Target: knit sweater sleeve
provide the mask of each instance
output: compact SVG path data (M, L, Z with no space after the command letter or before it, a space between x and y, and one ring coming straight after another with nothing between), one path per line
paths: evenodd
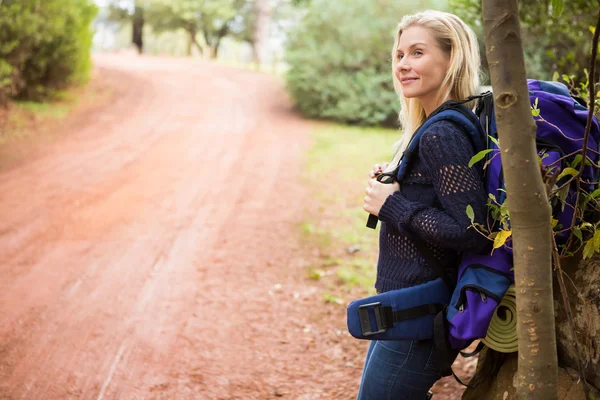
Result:
M476 222L484 223L486 215L487 193L478 168L467 166L475 152L466 134L458 127L446 120L434 124L422 136L419 145L419 155L431 177L434 189L442 207L432 207L419 202L409 200L399 191L388 197L382 207L379 215L380 219L436 245L461 251L484 253L490 249L490 241L470 226L471 222L466 213L468 204L473 208Z

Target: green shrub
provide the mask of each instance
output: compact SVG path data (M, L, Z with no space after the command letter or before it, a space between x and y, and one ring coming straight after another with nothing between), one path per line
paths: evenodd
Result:
M97 12L97 7L88 0L0 0L0 102L10 97L15 97L34 100L46 97L72 83L78 83L87 79L91 67L90 52L93 36L91 23Z
M288 89L299 110L309 117L330 119L346 123L366 125L396 125L399 103L393 89L391 74L391 52L396 27L403 15L414 12L423 2L400 1L344 0L337 1L313 0L299 23L289 32L286 53L286 61L290 68L286 77Z
M584 68L589 67L590 49L593 35L592 31L598 14L598 1L582 0L563 1L564 5L559 16L554 13L555 1L525 1L519 2L519 14L528 78L551 80L554 72L562 74L574 74L577 81L585 80ZM449 7L468 24L472 26L478 34L480 42L483 43L482 12L482 0L449 0ZM596 68L597 79L600 75L600 59L598 59ZM484 67L488 65L485 59L485 50L482 54Z

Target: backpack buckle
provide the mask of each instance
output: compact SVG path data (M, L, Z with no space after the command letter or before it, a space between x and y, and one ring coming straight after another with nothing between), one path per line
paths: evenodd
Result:
M378 334L386 332L387 328L388 328L387 319L382 306L380 302L376 302L359 306L358 311L359 315L359 319L363 336L369 336ZM371 329L371 320L369 310L372 310L375 318L376 328L375 332Z

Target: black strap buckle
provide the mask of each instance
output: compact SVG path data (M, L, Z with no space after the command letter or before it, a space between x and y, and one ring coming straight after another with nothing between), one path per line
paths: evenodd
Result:
M387 328L388 328L387 319L382 306L380 302L376 302L359 306L358 310L361 329L363 336L369 336L378 334L386 332ZM374 331L371 330L371 320L369 310L372 310L375 318L376 326L376 330Z

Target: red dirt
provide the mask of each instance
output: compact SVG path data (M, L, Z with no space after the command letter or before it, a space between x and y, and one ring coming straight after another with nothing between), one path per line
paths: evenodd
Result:
M0 171L0 399L352 399L357 390L366 343L349 338L345 330L345 307L323 304L318 282L306 281L307 249L298 241L296 225L302 217L305 189L299 184L303 153L308 147L311 124L294 115L280 84L268 76L196 61L109 55L95 57L97 79L113 89L110 103L95 109L75 111L60 128L62 136ZM437 399L458 399L456 388L447 378L436 387Z

